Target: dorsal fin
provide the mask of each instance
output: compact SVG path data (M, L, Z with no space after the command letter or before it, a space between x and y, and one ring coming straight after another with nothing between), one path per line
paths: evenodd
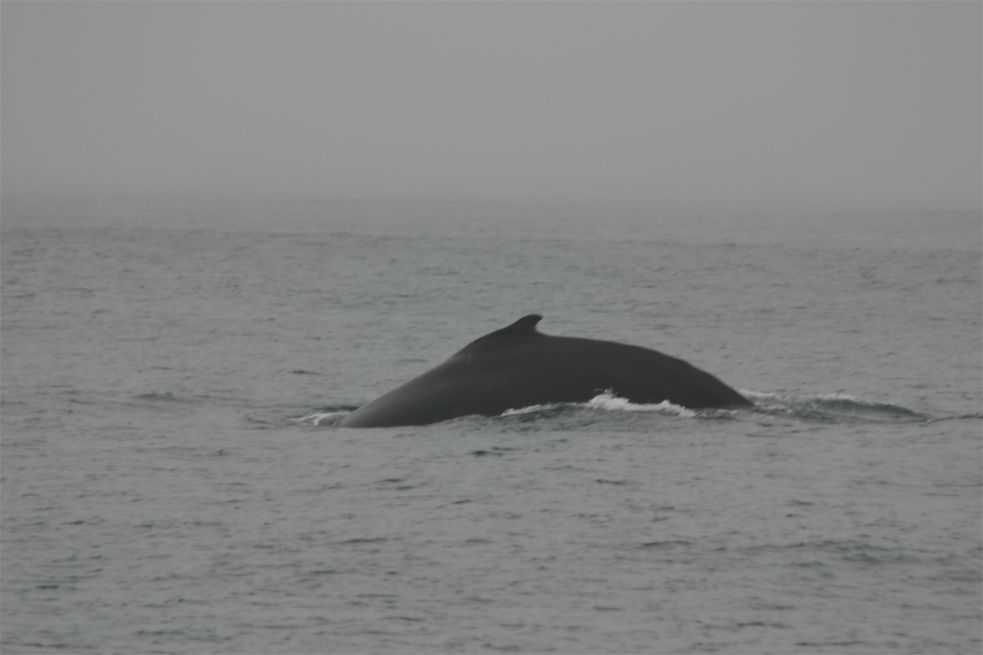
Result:
M543 319L543 316L538 314L529 314L519 319L512 324L495 333L506 333L514 335L534 334L538 334L536 327L539 322Z
M537 323L542 320L542 316L538 314L529 314L519 319L512 324L504 328L497 330L477 339L467 346L468 347L504 338L528 336L533 336L541 334L536 329Z

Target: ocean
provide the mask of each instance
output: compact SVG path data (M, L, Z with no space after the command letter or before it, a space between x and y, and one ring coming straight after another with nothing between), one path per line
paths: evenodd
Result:
M445 652L736 653L980 653L983 601L981 224L978 212L754 213L665 210L630 204L460 199L26 198L4 198L2 232L2 491L0 642L4 653L441 653ZM669 405L633 405L605 393L586 405L551 406L417 427L348 430L337 424L352 409L442 361L466 344L529 313L543 314L543 333L619 341L660 350L709 371L756 402L754 409L695 411Z

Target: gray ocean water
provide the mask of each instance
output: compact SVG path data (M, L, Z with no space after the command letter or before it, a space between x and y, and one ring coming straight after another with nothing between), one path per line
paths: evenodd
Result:
M4 199L2 235L2 644L3 653L345 653L350 652L979 653L981 649L981 426L981 240L979 215L951 213L771 215L673 212L596 204L451 201L62 200ZM756 410L700 412L622 404L617 399L422 427L356 430L336 427L345 412L446 358L465 344L530 312L542 313L544 333L611 339L662 350L710 371L757 402Z

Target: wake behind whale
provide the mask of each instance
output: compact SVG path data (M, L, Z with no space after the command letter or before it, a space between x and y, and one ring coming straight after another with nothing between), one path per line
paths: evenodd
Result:
M692 409L751 406L750 401L715 377L682 360L645 348L608 341L545 335L537 331L536 326L543 316L531 313L510 325L473 341L443 363L357 409L342 420L342 427L376 427L429 424L467 415L499 416L508 410L554 403L584 403L605 392L637 404L654 404L666 402Z

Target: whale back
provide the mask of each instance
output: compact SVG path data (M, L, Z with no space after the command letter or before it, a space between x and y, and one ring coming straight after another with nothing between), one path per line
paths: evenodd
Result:
M474 340L441 364L359 408L342 421L342 426L363 427L432 423L470 414L499 415L507 410L549 403L584 402L607 390L634 403L655 403L666 401L692 408L750 405L741 395L713 376L684 361L647 348L608 341L540 334L535 328L543 316L530 314L507 326Z

